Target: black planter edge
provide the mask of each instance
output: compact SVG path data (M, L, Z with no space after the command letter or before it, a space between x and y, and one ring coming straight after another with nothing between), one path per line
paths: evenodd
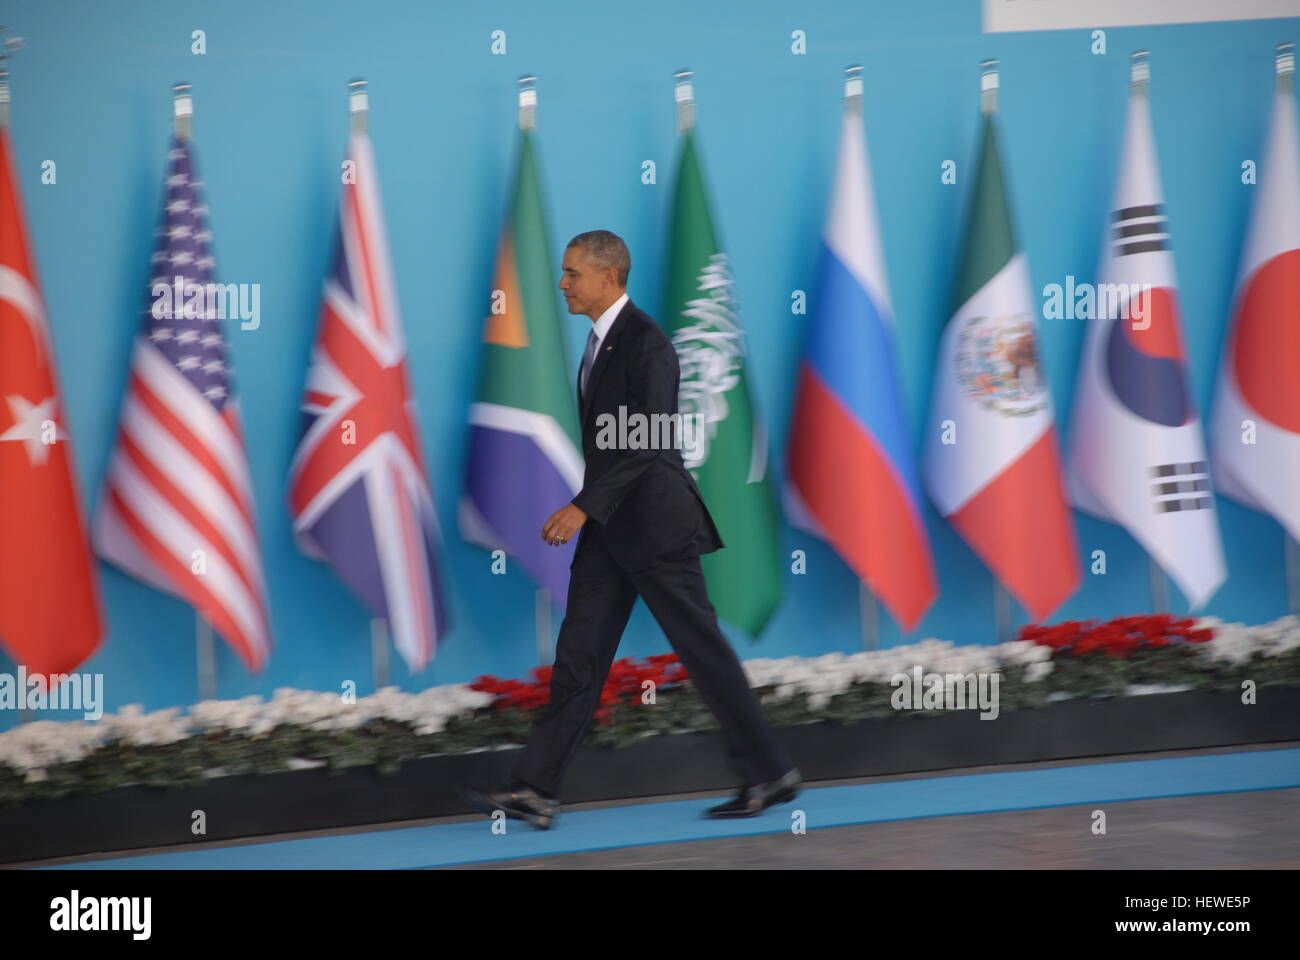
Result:
M169 789L135 786L0 809L0 864L216 841L457 815L469 812L454 791L457 783L493 785L504 781L521 747L428 757L405 762L394 775L381 775L373 765L332 771L320 768L214 778L199 786ZM864 720L848 725L820 722L773 728L807 782L988 766L1300 740L1300 687L1261 687L1257 705L1243 705L1237 693L1196 691L1056 702L1039 708L1005 712L994 720L982 720L976 711ZM726 762L719 733L661 735L621 748L582 746L567 774L562 801L579 803L730 789L738 785ZM202 810L207 833L196 837L190 832L194 812Z

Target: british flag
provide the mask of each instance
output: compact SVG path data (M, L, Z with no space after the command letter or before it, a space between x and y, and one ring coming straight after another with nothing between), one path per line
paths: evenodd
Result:
M233 648L250 671L260 671L270 655L271 637L253 500L239 412L220 322L230 298L214 296L212 241L188 138L173 137L164 192L164 210L152 260L151 292L134 346L117 442L97 515L95 538L98 554L138 579L189 602Z
M303 402L304 430L291 470L289 498L296 539L305 554L326 562L373 616L386 619L393 641L413 673L424 669L448 628L438 561L441 538L418 438L397 299L388 256L377 177L368 135L353 131L349 147L349 177L344 181L333 269L325 279L319 326Z

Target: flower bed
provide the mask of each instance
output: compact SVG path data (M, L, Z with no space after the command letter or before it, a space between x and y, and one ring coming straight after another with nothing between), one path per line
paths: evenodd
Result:
M349 703L338 694L279 689L269 701L253 696L233 701L203 701L184 714L176 707L147 714L134 704L94 722L29 722L0 735L0 807L67 795L94 793L129 784L186 787L223 774L262 773L321 764L333 770L370 765L387 774L416 757L504 748L524 743L533 712L548 702L550 667L534 669L526 681L483 676L471 683L443 685L414 694L387 688ZM1016 641L990 646L952 644L934 639L878 651L741 661L749 681L759 694L770 722L778 726L823 722L846 724L872 717L937 715L935 711L899 711L891 704L892 678L918 667L937 674L1001 673L1000 710L1031 709L1059 699L1120 696L1177 689L1239 690L1243 682L1300 687L1300 618L1288 617L1260 626L1149 616L1025 627ZM716 730L716 724L673 653L641 659L623 658L611 668L587 743L619 747L652 735ZM644 703L649 680L654 704Z

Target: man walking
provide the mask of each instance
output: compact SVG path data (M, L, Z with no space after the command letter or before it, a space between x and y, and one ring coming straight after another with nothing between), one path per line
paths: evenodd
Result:
M679 367L675 348L661 328L630 301L626 289L631 257L622 239L606 230L578 234L566 248L560 285L571 313L586 315L593 321L577 382L585 471L582 491L546 521L540 536L555 547L579 536L572 563L566 615L560 630L547 707L535 721L510 785L492 792L461 786L462 799L485 814L498 810L543 829L550 827L558 808L558 789L568 766L586 734L637 595L643 598L720 726L728 759L743 785L736 798L705 811L711 817L749 817L798 795L801 776L776 742L734 652L720 630L707 591L699 557L724 546L677 445L598 445L597 419L607 413L618 424L639 413L651 425L677 413Z

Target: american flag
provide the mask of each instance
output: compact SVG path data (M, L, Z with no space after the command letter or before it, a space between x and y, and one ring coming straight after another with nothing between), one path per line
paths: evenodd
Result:
M327 563L374 617L386 619L396 646L413 673L426 667L448 627L439 571L440 533L418 439L397 299L388 256L377 177L368 136L358 131L351 135L349 158L355 177L344 183L333 266L325 280L318 332L302 406L304 417L302 437L291 469L289 499L296 537L303 553Z
M213 283L211 236L188 138L173 138L164 193L164 209L152 259L150 295L134 346L118 438L98 513L95 536L98 554L140 580L189 602L235 650L250 671L261 671L270 653L271 639L252 494L240 419L219 316L220 298L205 297L200 305L193 286Z

